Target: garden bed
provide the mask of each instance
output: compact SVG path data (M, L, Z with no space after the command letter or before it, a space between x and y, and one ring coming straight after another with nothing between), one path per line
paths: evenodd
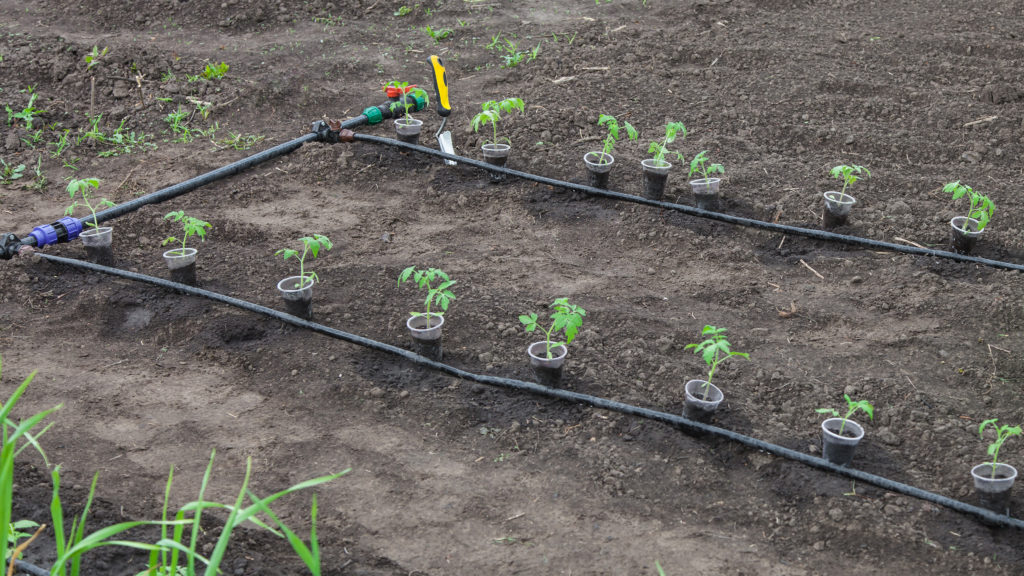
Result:
M429 87L431 52L445 59L455 109L449 121L458 153L481 158L470 120L484 101L518 95L526 111L502 122L514 146L509 167L584 183L583 155L600 147L599 113L611 114L640 128L642 146L619 141L610 189L640 195L640 161L667 121L684 121L690 134L673 145L689 157L704 149L725 166L723 212L810 228L821 227L822 191L836 189L828 169L843 163L869 167L845 234L946 249L950 219L963 209L940 189L958 179L989 195L999 207L975 255L1024 263L1024 214L1015 204L1024 152L1022 42L1013 1L936 4L909 0L878 7L799 1L545 3L444 1L418 5L389 2L285 2L214 3L0 2L9 19L0 26L0 101L20 111L35 92L42 121L8 126L0 148L5 163L26 165L22 178L0 186L0 232L23 233L59 217L68 203L64 179L97 176L101 194L120 204L306 133L317 118L346 119L383 100L382 85L395 78ZM42 443L65 477L69 514L83 504L93 473L100 471L95 527L125 519L158 519L169 465L175 465L174 506L194 498L212 448L218 450L211 495L233 499L251 456L254 490L263 494L351 466L353 472L317 490L325 574L656 574L655 560L670 574L809 574L831 570L1015 574L1024 569L1019 531L991 529L968 517L722 441L691 436L654 422L465 382L213 302L26 258L0 262L0 345L3 399L32 370L40 371L20 405L23 415L63 403ZM492 186L485 172L382 146L317 143L181 197L114 220L114 251L120 267L166 278L160 241L178 231L163 216L180 208L213 224L197 261L201 287L281 309L276 283L294 270L273 252L312 232L330 235L335 248L317 258L314 318L341 330L411 349L404 323L423 298L396 280L407 266L443 268L457 282L444 333L445 362L472 372L532 380L520 316L565 295L588 310L582 330L570 347L566 388L681 414L684 382L706 374L700 358L685 350L708 324L727 328L733 347L751 356L723 363L714 381L726 394L716 424L799 451L818 451L820 407L839 407L844 392L876 406L853 466L957 499L974 502L969 469L986 459L980 421L1024 422L1024 278L1015 272L772 234L515 180ZM301 568L287 546L254 529L237 538L228 553L235 574L296 574ZM49 473L27 451L15 490L17 515L48 523ZM92 77L103 134L136 132L133 150L102 158L111 143L85 139L55 156L60 133L86 134ZM146 566L143 552L98 553L104 574L135 574ZM665 199L693 205L685 167L678 163L669 176ZM306 528L309 494L280 501L281 518ZM431 145L438 122L432 94L420 143ZM188 112L189 143L165 119L179 108ZM1020 464L1020 438L1008 441L1000 459ZM45 249L48 253L85 258L77 242ZM207 63L231 66L222 79L201 79ZM53 556L40 543L25 558L45 565ZM91 70L85 60L94 46L110 49ZM421 29L452 29L438 44ZM392 137L389 123L358 130ZM518 66L501 67L516 52L526 52Z

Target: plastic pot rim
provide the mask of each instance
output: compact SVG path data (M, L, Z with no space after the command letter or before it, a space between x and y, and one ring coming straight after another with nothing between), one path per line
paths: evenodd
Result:
M950 221L950 225L956 233L969 237L978 237L984 233L985 229L980 230L972 229L971 228L975 228L981 223L976 219L964 216L955 216ZM964 231L962 228L966 221L968 224L968 230Z
M645 172L651 172L657 174L667 174L672 167L672 164L666 161L662 161L656 164L654 159L645 159L640 162Z
M827 191L823 193L824 200L828 203L843 205L849 205L851 206L857 203L856 198L849 194L835 191Z
M686 382L684 386L684 392L686 400L702 407L715 408L724 400L724 394L721 389L712 383L699 379L693 379ZM708 386L711 392L707 395L712 399L705 400L702 398L704 385ZM694 385L698 388L694 391L690 391L691 385ZM717 400L713 399L717 397Z
M496 153L496 155L501 155L497 153L503 152L508 153L511 149L511 145L502 143L489 143L481 145L481 149L486 152Z
M972 466L971 473L976 482L980 481L984 483L1006 483L1012 485L1017 476L1017 472L1016 468L1008 464L1000 462L995 465L997 469L1011 472L1010 476L993 478L991 477L992 463L988 462ZM979 473L980 468L983 473Z
M601 151L591 151L584 154L583 159L588 169L594 172L601 173L609 171L616 160L612 154ZM608 159L605 161L595 161L590 159L595 158L602 160Z
M833 441L841 444L854 445L860 442L864 436L864 427L852 419L846 419L845 429L849 429L852 427L853 431L857 433L854 437L843 436L829 429L827 425L831 423L836 424L835 428L838 431L844 418L834 417L822 421L821 425L822 433Z
M531 359L544 363L560 361L565 359L567 355L567 348L563 343L553 347L553 353L552 358L547 358L546 347L549 341L545 340L532 343L527 347L527 352ZM542 352L542 356L534 353L533 348L536 346L544 346ZM561 349L561 354L553 354L559 349Z
M277 289L283 293L296 293L311 289L315 283L315 280L310 276L305 276L295 275L293 276L286 277L277 283ZM282 287L285 283L291 281L293 282L302 280L298 288L286 288Z
M105 226L99 227L89 227L83 230L79 235L80 238L84 236L92 237L93 236L99 236L104 234L108 234L112 233L113 227Z
M443 314L432 312L430 313L421 313L414 316L410 316L406 321L406 325L412 337L419 340L435 340L441 337L441 330L445 321ZM440 321L436 324L431 324L429 328L419 328L412 326L413 322L418 321L429 316Z

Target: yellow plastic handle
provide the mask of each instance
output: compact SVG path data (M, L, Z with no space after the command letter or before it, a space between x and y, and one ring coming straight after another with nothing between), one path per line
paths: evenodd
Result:
M442 60L436 55L431 55L430 60L434 75L434 82L438 105L437 112L440 116L445 117L451 113L451 108L446 73Z

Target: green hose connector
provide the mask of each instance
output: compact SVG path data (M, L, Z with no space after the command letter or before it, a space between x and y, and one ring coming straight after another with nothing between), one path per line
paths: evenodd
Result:
M382 122L383 118L383 114L381 110L377 107L372 106L365 109L362 113L367 119L367 124L376 124Z

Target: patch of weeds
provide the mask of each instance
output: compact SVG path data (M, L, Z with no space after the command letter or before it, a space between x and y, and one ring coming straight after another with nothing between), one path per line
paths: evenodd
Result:
M56 158L62 155L62 154L71 144L69 136L70 129L64 129L58 136L57 141L53 143L56 149L51 154L51 158Z
M454 31L450 28L442 28L434 29L428 25L421 29L421 30L434 40L435 43L439 43L452 35Z
M161 77L161 82L164 83L171 82L176 80L176 76L172 70L168 69Z
M28 137L26 138L21 138L21 141L27 146L32 149L35 149L37 144L39 144L42 140L43 130L41 129L34 132L29 132Z
M313 23L322 24L326 26L344 26L344 20L339 16L334 16L329 13L327 16L323 16L313 17L312 19Z
M32 182L27 187L40 191L44 189L47 183L47 179L42 170L41 165L42 156L41 155L37 157L37 162L34 168L34 177Z
M505 39L505 45L497 48L506 53L502 55L504 61L503 68L513 68L524 62L531 62L539 56L541 45L540 43L530 51L519 50L518 44L509 39Z
M72 157L66 160L62 163L62 167L74 171L78 170L77 164L80 159L79 157Z
M191 142L193 138L191 131L187 126L187 117L190 114L179 105L176 111L167 114L164 120L169 126L172 134L177 137L172 141L186 143Z
M128 118L123 119L117 129L111 134L104 134L99 128L99 123L101 119L101 115L90 119L90 129L78 138L78 144L87 141L104 145L110 147L98 153L98 157L109 157L129 154L146 149L155 149L157 145L146 141L150 137L143 132L128 131L124 128Z
M15 112L9 105L5 105L5 109L8 115L8 125L13 125L17 120L24 121L26 130L31 130L36 116L45 112L45 110L38 109L33 106L39 94L32 93L31 87L28 89L31 95L27 106L19 112Z
M85 61L87 65L86 71L90 71L94 66L98 64L101 59L108 54L110 48L106 47L99 51L98 46L94 45L90 54L85 56Z
M266 138L261 135L244 135L240 133L233 132L229 132L229 136L213 143L219 148L232 148L236 150L248 150Z
M208 80L218 80L223 78L229 69L229 65L223 61L218 64L207 64L202 74L202 78Z
M394 12L394 16L402 17L407 15L412 12L412 8L406 5L402 5Z
M1 158L0 160L0 181L4 184L10 184L23 177L23 173L26 168L24 164L19 164L16 166L9 164Z

